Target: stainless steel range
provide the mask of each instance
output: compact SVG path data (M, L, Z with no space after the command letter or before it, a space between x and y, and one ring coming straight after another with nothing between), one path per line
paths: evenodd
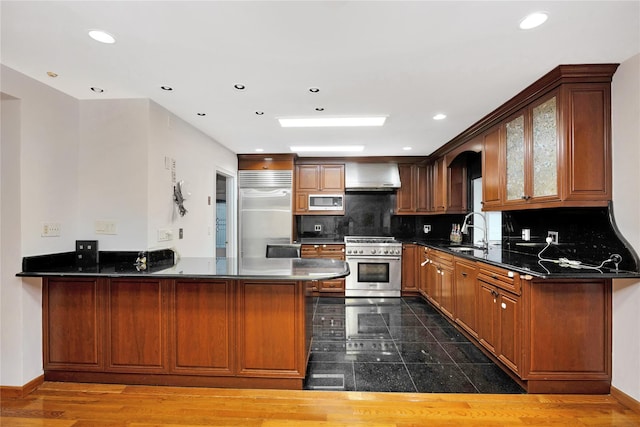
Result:
M391 237L344 236L346 257L351 273L345 280L345 297L401 297L401 264L402 244Z

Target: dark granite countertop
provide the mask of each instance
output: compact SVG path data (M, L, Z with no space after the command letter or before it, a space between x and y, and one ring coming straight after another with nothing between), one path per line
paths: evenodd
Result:
M81 266L68 262L52 262L36 265L24 269L16 276L27 277L136 277L149 276L163 278L197 278L272 280L326 280L344 277L350 274L348 264L344 261L328 259L276 258L204 258L194 257L192 258L178 258L174 264L163 262L155 264L148 264L145 269L140 269L132 262L110 262L87 266Z
M540 245L534 249L534 253L528 253L517 250L517 246L507 249L500 245L489 245L488 250L479 249L461 250L466 245L456 245L446 241L429 241L405 239L403 243L412 243L433 248L466 259L482 262L539 278L552 279L578 279L601 278L640 278L640 272L620 270L616 270L613 263L609 262L600 268L596 268L603 260L597 263L585 261L578 265L573 265L557 262L562 256L554 252L554 248L550 248L543 253L542 257L550 260L541 260L537 254L545 245Z
M344 244L344 237L327 238L315 237L307 237L303 238L300 238L293 243L302 244Z

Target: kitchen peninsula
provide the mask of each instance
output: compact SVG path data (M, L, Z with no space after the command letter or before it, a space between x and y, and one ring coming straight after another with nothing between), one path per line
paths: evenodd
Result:
M78 267L73 263L74 252L64 254L25 258L20 276L43 278L43 357L45 380L158 385L301 389L304 381L312 331L310 289L315 281L340 278L349 275L348 265L342 261L319 259L285 259L249 258L241 259L185 258L141 265L130 260Z

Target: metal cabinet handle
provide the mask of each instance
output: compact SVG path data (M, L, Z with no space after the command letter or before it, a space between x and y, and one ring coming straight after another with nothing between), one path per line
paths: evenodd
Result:
M467 273L465 272L461 272L461 275L466 278L467 277Z

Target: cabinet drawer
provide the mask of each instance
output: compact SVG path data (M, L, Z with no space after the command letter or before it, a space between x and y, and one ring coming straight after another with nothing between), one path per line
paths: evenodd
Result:
M516 272L501 268L486 264L479 264L478 275L479 279L505 290L509 291L517 295L521 295L521 286L520 275Z
M445 264L450 266L453 267L453 262L454 256L440 251L434 250L433 249L430 253L429 258L435 263L441 264Z
M339 279L335 280L325 280L319 282L319 292L344 292L345 288L344 279Z
M344 260L344 245L338 244L320 244L314 245L306 244L301 246L301 257L306 258L330 258L335 259Z

